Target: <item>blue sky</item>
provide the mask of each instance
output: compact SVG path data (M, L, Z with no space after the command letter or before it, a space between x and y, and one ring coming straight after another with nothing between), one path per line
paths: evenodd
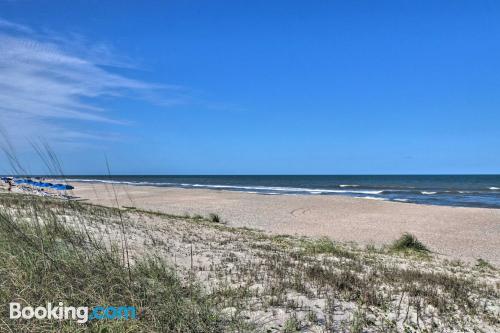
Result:
M44 169L29 142L48 142L56 152L68 174L106 174L105 157L109 160L111 172L118 174L353 174L500 173L500 4L494 1L144 1L0 1L0 123L28 170L34 173L43 173ZM0 173L8 172L9 166L4 162Z

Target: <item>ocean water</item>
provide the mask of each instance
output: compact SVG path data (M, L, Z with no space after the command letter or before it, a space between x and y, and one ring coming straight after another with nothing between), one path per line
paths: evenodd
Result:
M500 175L390 175L378 176L374 175L304 176L300 175L292 176L287 175L251 176L124 176L66 176L69 181L89 182L124 183L139 186L143 185L167 187L196 188L204 188L217 190L250 192L265 195L344 195L369 199L436 205L500 208Z

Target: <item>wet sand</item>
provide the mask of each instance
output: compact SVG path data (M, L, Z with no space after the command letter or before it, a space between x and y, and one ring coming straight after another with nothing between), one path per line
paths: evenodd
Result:
M326 236L337 241L354 242L364 245L371 244L378 246L391 242L405 232L413 233L435 253L454 259L458 259L470 262L482 258L496 265L500 265L500 209L472 208L435 206L390 202L340 196L288 195L264 195L247 193L198 189L167 188L146 186L116 185L97 183L72 183L76 187L73 194L94 203L110 206L127 206L181 215L186 214L199 214L205 216L211 213L216 213L231 226L254 228L277 234L286 234L310 236Z

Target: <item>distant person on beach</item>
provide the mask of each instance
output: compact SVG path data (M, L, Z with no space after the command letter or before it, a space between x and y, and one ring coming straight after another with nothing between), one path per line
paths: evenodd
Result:
M13 183L12 179L8 179L7 181L8 185L8 191L10 192L12 191Z

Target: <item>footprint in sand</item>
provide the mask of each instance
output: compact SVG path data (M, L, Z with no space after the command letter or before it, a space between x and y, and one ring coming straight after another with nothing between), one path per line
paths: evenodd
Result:
M297 217L301 217L299 216L304 215L310 212L312 210L309 208L298 208L289 212L292 216Z

